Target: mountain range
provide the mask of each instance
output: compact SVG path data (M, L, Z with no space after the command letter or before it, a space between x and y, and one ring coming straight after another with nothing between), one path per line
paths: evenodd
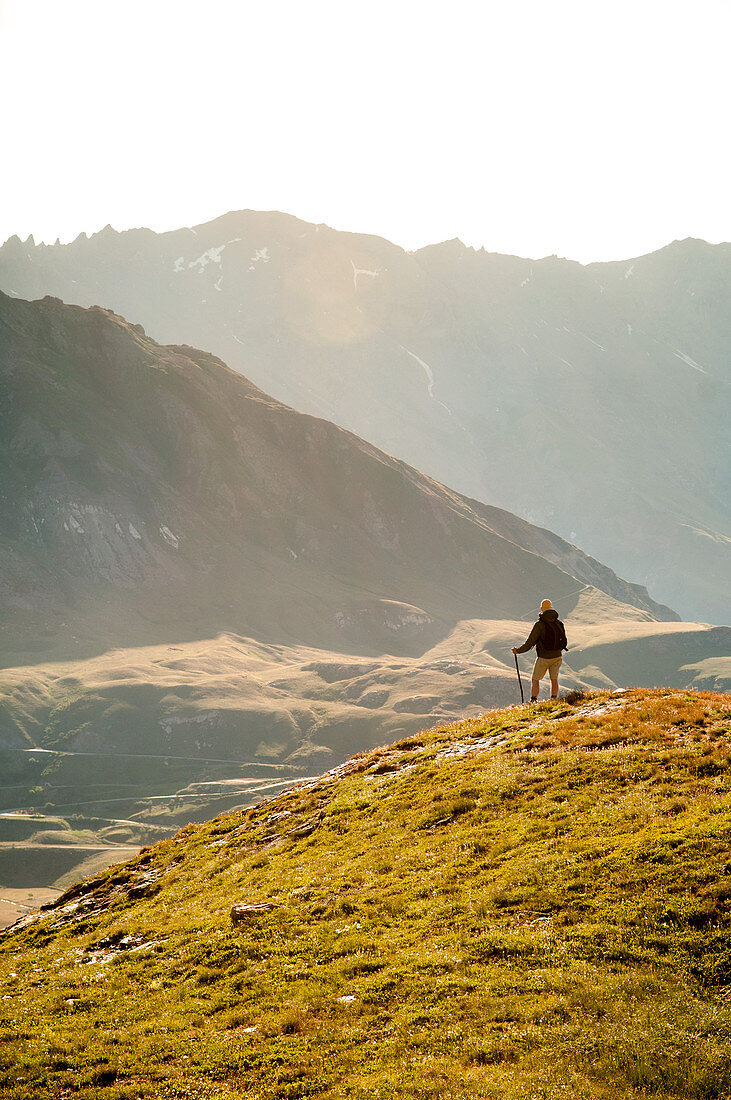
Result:
M117 233L111 227L67 245L47 246L12 238L0 249L0 288L22 298L51 294L87 306L99 303L141 324L157 340L206 348L274 396L303 412L326 417L475 500L497 506L560 533L689 618L722 624L731 614L729 577L728 390L731 349L731 247L689 239L631 261L585 265L553 257L536 261L473 250L454 240L409 253L378 237L339 232L282 214L240 211L202 225L161 234L143 229Z
M0 551L0 757L6 782L0 795L0 881L24 888L66 881L74 867L118 859L117 848L229 806L245 803L364 749L515 700L518 688L510 646L526 638L541 598L550 595L566 623L570 646L561 676L564 687L612 689L630 683L719 688L728 684L729 629L689 622L563 539L500 509L466 498L336 425L282 405L209 353L184 345L161 346L109 309L72 306L50 297L32 303L0 294Z

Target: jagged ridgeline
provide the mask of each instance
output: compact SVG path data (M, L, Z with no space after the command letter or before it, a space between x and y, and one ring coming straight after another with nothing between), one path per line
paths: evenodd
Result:
M632 690L494 712L479 719L438 727L368 753L257 806L193 827L84 883L0 940L3 1004L1 1082L7 1100L187 1096L291 1100L296 1097L402 1098L627 1100L637 1095L708 1100L731 1096L731 695Z

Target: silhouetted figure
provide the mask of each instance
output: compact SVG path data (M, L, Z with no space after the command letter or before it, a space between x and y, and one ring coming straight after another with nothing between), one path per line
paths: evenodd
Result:
M532 673L531 688L531 702L537 701L541 679L548 670L551 686L551 698L555 699L558 695L559 685L558 681L559 669L562 663L562 651L567 648L565 629L549 599L545 599L541 602L539 618L534 625L526 642L521 647L513 647L512 652L517 654L526 652L536 646L537 656Z

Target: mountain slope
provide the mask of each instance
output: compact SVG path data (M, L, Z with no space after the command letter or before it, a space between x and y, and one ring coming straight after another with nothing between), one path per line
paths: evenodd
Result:
M273 1097L469 1097L628 1098L640 1092L666 1098L723 1098L731 1092L728 987L731 980L729 695L631 691L504 711L429 731L364 756L249 810L188 828L129 862L73 889L54 906L0 939L4 995L2 1080L8 1100L58 1097L71 1088L78 1097L186 1095Z
M281 214L241 211L197 227L159 235L143 229L117 234L109 227L92 238L50 247L12 239L0 250L0 286L25 298L50 292L87 306L97 302L145 324L155 338L207 347L270 392L301 410L333 420L469 496L510 509L571 539L687 616L718 623L731 619L728 585L730 546L728 461L731 246L689 240L622 264L581 265L552 257L537 261L477 252L454 240L410 254L380 238L338 232Z
M569 544L499 511L466 499L332 424L300 414L273 400L211 356L188 347L159 347L138 328L103 310L69 307L53 299L32 303L0 299L0 371L5 399L0 415L2 546L7 565L0 583L6 665L33 656L88 656L114 646L209 637L225 629L273 642L370 653L421 654L464 618L513 618L549 592L567 614L588 584L638 609L638 618L678 617Z

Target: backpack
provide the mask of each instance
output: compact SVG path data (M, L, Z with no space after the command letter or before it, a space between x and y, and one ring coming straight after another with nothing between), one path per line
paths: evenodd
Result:
M548 621L542 620L543 630L543 643L546 649L550 651L561 651L568 648L564 625L561 620Z

